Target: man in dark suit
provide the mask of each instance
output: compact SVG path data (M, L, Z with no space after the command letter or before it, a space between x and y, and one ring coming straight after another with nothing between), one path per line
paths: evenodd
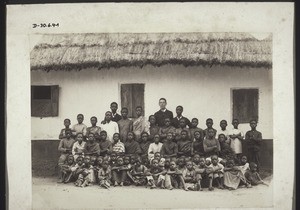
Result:
M176 107L176 112L177 116L172 119L171 123L175 128L179 128L179 123L180 119L184 119L186 123L186 124L189 128L190 124L190 120L187 118L183 116L182 117L183 107L179 105L179 106Z
M154 115L156 119L156 122L159 127L163 127L164 125L164 121L166 118L173 119L173 113L170 111L166 109L167 102L165 98L160 98L159 101L160 110L155 113Z

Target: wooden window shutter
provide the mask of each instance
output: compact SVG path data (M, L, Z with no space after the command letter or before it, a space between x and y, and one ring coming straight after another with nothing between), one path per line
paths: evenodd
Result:
M128 108L128 117L130 118L134 118L136 117L135 108L138 106L142 106L144 110L144 84L121 84L121 104L122 108L124 107Z
M51 104L52 116L58 116L59 110L58 108L59 104L59 86L57 85L53 85L55 86L51 86Z

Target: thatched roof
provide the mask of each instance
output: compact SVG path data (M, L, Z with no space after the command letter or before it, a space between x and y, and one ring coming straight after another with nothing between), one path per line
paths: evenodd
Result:
M271 68L272 64L272 39L271 35L267 38L263 40L259 40L247 33L139 33L105 33L101 34L72 34L44 35L40 42L35 46L30 55L31 63L31 70L79 70L91 67L100 69L105 68L116 68L126 66L137 66L142 67L146 65L160 66L166 64L181 64L185 66L214 65L219 65L259 67L264 67Z

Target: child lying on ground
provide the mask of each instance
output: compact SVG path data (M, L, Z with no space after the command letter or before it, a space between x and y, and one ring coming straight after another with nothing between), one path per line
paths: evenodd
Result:
M258 172L257 171L257 164L256 164L252 162L250 164L250 170L248 170L245 174L246 179L250 184L254 186L257 185L262 184L268 186L268 184L262 180Z

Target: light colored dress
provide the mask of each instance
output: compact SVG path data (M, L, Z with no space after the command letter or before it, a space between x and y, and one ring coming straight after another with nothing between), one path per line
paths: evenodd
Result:
M101 129L107 132L107 140L111 140L109 141L113 142L113 136L115 133L119 133L119 128L117 123L113 121L109 121L111 122L105 122L105 124L101 124Z
M242 145L241 140L240 140L237 138L231 138L231 143L230 145L235 154L241 154L242 152ZM234 129L230 131L229 134L230 135L236 135L240 133L243 138L244 138L244 135L242 131L238 129Z
M149 135L149 130L147 125L146 120L144 116L140 116L140 117L134 119L133 122L133 131L136 137L136 140L139 140L141 137L141 133L143 132L147 132Z
M245 178L243 173L241 172L243 171L228 171L224 172L224 184L225 186L230 188L237 189L239 185L241 180L243 180L245 183Z

